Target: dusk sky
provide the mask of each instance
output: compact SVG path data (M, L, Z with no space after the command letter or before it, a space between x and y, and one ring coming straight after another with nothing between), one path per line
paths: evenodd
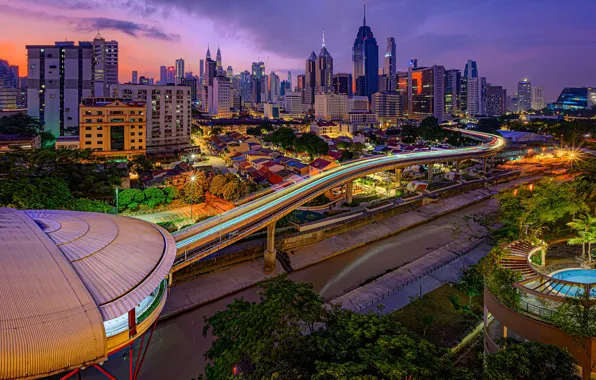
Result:
M23 77L26 65L26 44L51 44L55 41L72 40L92 40L98 29L106 39L118 40L120 52L120 82L130 81L132 69L143 75L158 78L160 65L171 66L177 58L185 58L187 71L199 72L199 60L204 57L209 42L214 59L218 43L221 47L224 68L231 64L237 73L249 68L252 61L268 59L267 73L273 70L284 79L288 70L295 76L304 71L304 61L313 49L318 55L323 28L327 47L334 59L335 72L351 72L351 48L362 20L362 2L354 0L125 0L0 0L0 58L19 65ZM519 80L528 77L533 83L545 87L545 101L552 102L564 86L596 86L596 0L368 0L367 5L367 24L371 26L379 45L380 57L384 55L386 37L396 37L399 69L406 69L409 58L417 58L421 66L437 64L462 70L468 58L478 61L479 74L495 85L504 85L511 94Z

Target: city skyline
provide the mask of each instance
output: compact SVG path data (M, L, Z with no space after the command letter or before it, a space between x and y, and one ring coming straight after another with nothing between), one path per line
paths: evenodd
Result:
M309 6L292 4L274 5L257 4L251 9L242 9L242 2L232 1L196 3L182 0L167 3L163 0L131 1L122 4L112 1L98 2L25 0L15 7L5 0L0 0L3 11L0 17L0 35L11 37L0 40L0 57L21 68L21 76L26 72L26 44L49 44L66 39L76 41L91 41L98 29L106 39L119 41L121 51L119 77L121 82L130 81L133 69L141 76L159 78L159 66L173 66L178 58L184 58L188 70L197 73L208 44L221 47L225 67L232 65L237 73L249 69L252 61L268 61L266 71L303 73L304 58L320 45L320 35L324 26L327 48L334 58L334 73L351 73L351 50L354 36L362 22L362 2L329 0L320 5L320 12L308 13ZM494 3L485 1L474 2L465 0L444 4L429 0L420 2L406 1L399 3L379 0L367 3L367 24L371 26L378 41L385 41L387 37L396 37L398 70L406 70L408 59L417 58L421 66L441 65L462 70L468 58L477 61L483 77L495 85L502 85L513 94L520 79L527 77L533 82L544 87L545 101L554 101L563 87L590 86L596 84L596 75L590 66L592 52L589 48L596 27L589 26L589 15L596 11L596 3L580 0L585 11L577 15L577 7L566 7L555 1L516 3L512 1ZM312 27L304 28L303 17L310 17ZM258 16L269 21L259 23ZM325 22L332 14L333 23ZM393 15L407 15L397 20ZM578 33L570 34L572 28Z

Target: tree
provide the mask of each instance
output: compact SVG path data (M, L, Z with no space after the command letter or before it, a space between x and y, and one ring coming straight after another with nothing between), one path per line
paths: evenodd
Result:
M262 131L260 127L248 127L246 130L247 135L256 136L260 136L262 135Z
M497 119L492 117L490 118L483 118L479 120L477 126L476 125L476 130L487 133L495 134L496 132L499 128L499 123Z
M235 375L247 379L377 379L415 379L465 379L465 371L453 370L446 351L415 337L403 328L391 315L359 314L331 305L326 305L324 299L315 293L310 284L296 283L281 276L259 285L264 289L259 294L260 302L250 302L238 298L226 308L205 319L204 335L211 330L215 338L205 357L211 361L205 369L206 379L231 379Z
M41 133L43 129L41 122L37 119L22 113L18 113L11 116L5 117L0 119L0 134L14 134L37 135Z
M171 202L179 197L179 193L178 188L177 188L174 186L169 186L164 188L164 192L166 197L166 203L171 203Z
M153 208L157 206L166 202L166 196L164 192L159 188L155 187L152 187L145 189L143 193L144 193L145 203L148 207Z
M472 302L472 299L483 294L484 286L484 279L483 275L479 269L478 265L473 265L469 267L459 279L459 283L457 284L457 288L467 294L469 298L469 306Z
M293 149L296 141L296 137L293 129L285 127L281 127L271 134L267 136L266 140L267 140L286 149Z
M63 209L67 208L72 197L66 182L58 178L46 177L40 178L18 179L11 178L3 181L0 187L0 201L2 205L12 207L19 209Z
M233 200L240 198L241 194L241 186L240 181L236 180L235 181L231 181L226 184L223 188L221 194L224 200L228 201Z
M103 201L97 200L92 200L85 198L80 198L78 199L74 199L69 202L69 208L74 211L89 212L109 213L114 207Z
M588 214L585 214L571 222L566 224L574 230L578 231L578 236L574 238L568 240L568 245L582 245L582 259L585 259L586 253L586 243L588 246L588 261L591 262L591 246L593 242L593 235L596 228L596 218Z
M329 147L327 143L321 138L315 134L311 133L304 133L296 142L295 147L297 151L301 152L305 152L310 155L311 159L318 155L323 155L328 153Z
M506 348L499 351L498 353L486 356L485 364L485 369L483 378L487 380L552 379L566 379L564 380L580 379L575 359L566 349L553 345L531 342L518 343L511 341L506 343Z
M141 172L151 172L154 168L154 164L152 160L150 160L147 156L143 155L137 155L130 161L129 162L129 168L138 173Z
M119 192L118 197L118 206L119 210L129 209L133 210L137 208L145 202L145 196L143 191L139 189L134 188L125 189Z
M511 271L511 270L497 266L487 273L485 273L487 286L490 292L502 302L506 306L514 310L518 308L521 300L521 294L519 289L512 287L514 283L521 281L522 277L520 273Z
M202 171L198 171L193 175L194 181L190 180L185 184L184 189L184 199L186 203L200 203L204 201L205 197L205 193L207 192L209 185L209 181L206 172Z
M228 182L229 182L228 179L225 175L219 174L212 178L209 187L209 193L216 196L220 197L222 194L223 189Z

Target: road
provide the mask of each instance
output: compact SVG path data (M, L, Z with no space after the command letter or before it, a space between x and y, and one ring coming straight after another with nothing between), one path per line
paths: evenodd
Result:
M453 240L450 231L446 228L464 215L478 211L487 205L489 201L484 201L415 228L340 255L299 271L292 272L288 277L293 280L312 283L316 291L326 298L338 296L346 290L358 286L369 277L383 274L387 269L403 265L447 244ZM216 310L221 310L235 298L242 297L251 301L257 301L258 288L253 287L232 295L228 296L161 323L157 327L141 372L141 379L175 379L186 380L195 379L202 373L205 363L202 355L210 346L212 337L202 337L203 316L211 316ZM122 359L122 354L116 354L103 366L118 378L126 378L128 362ZM103 379L93 368L84 372L84 378L95 379Z
M300 206L331 188L350 182L365 175L395 168L403 168L416 164L428 164L439 162L484 157L494 154L504 147L505 141L501 137L462 129L462 133L483 141L481 145L450 150L419 152L387 156L376 156L351 162L312 177L306 180L238 207L221 215L221 218L207 220L174 234L179 255L174 264L173 271L179 270L197 260L221 249L278 220Z

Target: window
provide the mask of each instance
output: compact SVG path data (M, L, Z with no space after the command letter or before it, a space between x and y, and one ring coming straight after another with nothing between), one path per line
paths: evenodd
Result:
M139 132L139 134L137 135L142 136L143 134L143 132Z
M102 126L97 126L97 130L102 130L103 129Z
M56 95L52 94L51 93L50 98L55 98L55 96Z
M141 139L139 139L139 143L142 143L144 141Z
M91 145L91 142L90 141L86 141L85 144L86 145Z
M86 138L90 138L93 136L90 134L86 134L85 136Z
M135 136L135 132L131 132L131 136Z
M131 139L131 143L135 143L135 139Z
M88 130L92 130L92 127L87 127L84 129Z
M97 137L99 138L103 138L103 134L98 134Z

